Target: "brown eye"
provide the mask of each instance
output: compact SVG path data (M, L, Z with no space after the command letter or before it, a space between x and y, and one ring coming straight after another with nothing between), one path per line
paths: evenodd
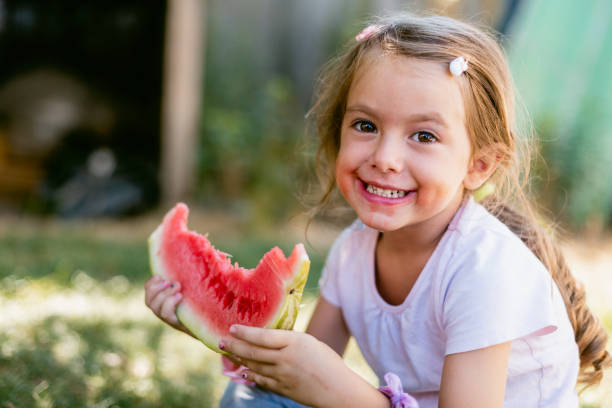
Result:
M432 134L432 133L424 131L420 131L415 133L410 137L411 139L420 143L427 144L434 143L438 141L437 137Z
M375 125L369 121L359 120L353 124L353 127L357 130L361 132L368 133L376 133L377 129Z

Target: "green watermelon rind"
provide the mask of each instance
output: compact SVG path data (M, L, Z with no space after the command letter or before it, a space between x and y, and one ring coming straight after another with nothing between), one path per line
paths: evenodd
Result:
M310 264L306 251L302 249L302 251L294 269L291 280L287 280L284 287L285 293L284 301L276 315L265 328L292 330L295 323L305 284L307 280ZM177 318L192 334L208 347L218 353L228 354L218 347L221 337L202 323L200 318L186 302L180 302L176 310ZM161 258L158 255L163 232L163 222L151 235L148 240L150 269L153 275L159 275L165 279L169 279L169 275L165 271ZM288 292L293 288L293 293Z
M297 263L297 268L293 275L294 279L286 283L284 289L286 294L284 302L279 311L268 327L277 329L292 330L298 314L304 287L306 283L310 266L310 262L304 250ZM292 288L294 293L289 293Z

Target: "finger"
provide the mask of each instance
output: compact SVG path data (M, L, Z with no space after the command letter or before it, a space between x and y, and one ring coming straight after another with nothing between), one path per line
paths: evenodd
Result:
M278 350L272 349L267 349L236 339L228 338L230 339L223 339L219 344L219 348L243 360L249 360L251 361L269 363L275 363L278 359ZM240 363L244 365L244 362Z
M161 306L160 315L162 319L174 325L178 325L179 323L176 314L176 309L178 304L182 299L182 295L179 291L170 296L163 302Z
M146 291L150 291L153 287L157 286L162 283L166 281L162 276L158 275L154 275L145 282L144 286Z
M232 369L237 369L242 366L254 371L265 376L278 379L278 374L277 376L278 369L275 364L265 363L249 360L244 359L231 354L224 354L223 358L232 363L236 367L232 367Z
M246 380L251 381L255 383L261 387L270 390L277 390L279 384L277 380L275 379L249 370L242 374L242 378Z
M166 299L174 293L176 285L174 284L170 284L168 281L167 284L168 285L164 284L163 288L157 292L155 296L150 299L149 308L153 310L157 315L160 315L162 306Z
M164 279L159 275L154 275L148 279L145 283L145 287L150 286L148 285L154 284Z
M234 338L243 340L256 345L270 349L280 349L286 347L289 343L290 337L293 332L285 330L267 329L234 324L230 328L230 332Z
M150 307L154 298L162 291L166 289L171 286L171 282L166 281L160 278L153 281L152 278L145 284L145 304Z
M247 360L240 360L240 365L246 366L250 370L266 377L278 379L278 368L275 364L263 363L255 361Z
M237 367L244 365L245 360L233 355L229 354L223 354L223 357L230 361L232 363Z

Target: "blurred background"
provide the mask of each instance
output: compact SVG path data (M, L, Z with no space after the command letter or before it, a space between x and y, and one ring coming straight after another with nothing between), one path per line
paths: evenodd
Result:
M144 306L142 285L149 276L146 239L175 201L183 200L191 206L190 227L209 236L213 243L243 265L252 268L264 251L277 244L285 250L306 239L313 264L300 325L305 324L316 293L319 272L329 246L349 217L327 215L315 221L305 236L307 202L317 193L311 162L316 142L304 118L311 104L312 88L321 66L366 25L369 16L401 10L440 13L491 27L501 33L522 102L529 114L541 152L534 169L533 193L561 234L569 262L589 293L588 301L610 331L612 327L612 285L606 282L612 269L612 49L612 2L605 0L582 2L540 0L166 0L109 2L78 2L74 0L0 0L0 407L108 407L215 406L227 380L219 375L218 357L198 343L160 324ZM601 387L582 393L582 407L612 407L612 382L607 377ZM353 344L348 353L348 362L371 382L375 380Z

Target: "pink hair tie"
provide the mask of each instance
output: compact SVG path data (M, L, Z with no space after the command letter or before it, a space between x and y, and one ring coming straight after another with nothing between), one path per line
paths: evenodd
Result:
M379 387L379 391L389 398L391 403L392 408L419 408L419 405L416 399L409 394L404 392L402 386L401 381L397 375L391 372L384 375L384 379L388 385Z
M356 42L357 41L361 41L370 37L378 32L382 27L381 25L370 25L366 27L355 37Z

